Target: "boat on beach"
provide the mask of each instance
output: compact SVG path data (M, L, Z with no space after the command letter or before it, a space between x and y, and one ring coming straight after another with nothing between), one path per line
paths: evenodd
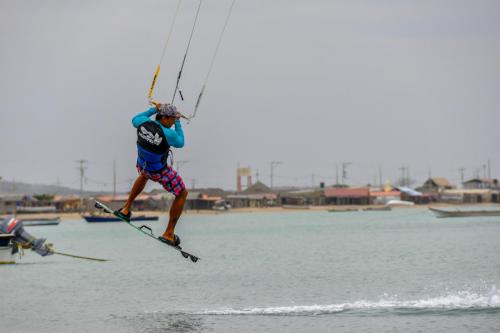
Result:
M36 218L24 219L20 219L20 221L22 221L24 226L41 226L58 225L61 221L61 219L58 215L57 217L45 218Z
M388 206L384 206L382 207L369 207L361 209L364 211L391 211L392 209L392 207Z
M90 223L109 222L120 222L122 221L118 218L110 215L106 216L87 214L82 214L82 216L86 221ZM159 220L159 216L153 216L139 215L137 216L132 216L131 221L157 221Z
M310 209L310 206L308 205L282 205L282 208L285 209L299 210L303 210Z
M399 207L403 207L414 206L415 204L414 202L401 200L389 200L386 204L386 206L391 207L397 206Z
M433 212L438 218L463 217L481 217L496 216L500 216L500 210L446 210L434 208L429 207L429 210Z
M356 208L335 208L333 209L329 209L328 212L333 212L331 213L338 212L355 212L360 210Z

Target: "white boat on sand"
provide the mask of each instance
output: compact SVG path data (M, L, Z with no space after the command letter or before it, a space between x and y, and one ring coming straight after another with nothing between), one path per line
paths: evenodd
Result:
M460 209L452 210L448 210L433 208L428 209L433 212L438 218L461 217L477 217L496 216L500 216L500 210L458 210Z

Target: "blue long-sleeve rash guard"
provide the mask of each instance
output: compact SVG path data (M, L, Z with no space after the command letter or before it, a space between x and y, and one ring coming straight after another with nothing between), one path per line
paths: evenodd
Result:
M153 121L161 126L166 138L169 145L178 148L182 148L184 145L184 135L180 120L178 118L175 122L175 129L173 130L169 128L165 127L159 122L155 120L149 118L158 111L154 106L146 111L138 114L132 118L132 123L135 128L137 128L142 124L148 121Z

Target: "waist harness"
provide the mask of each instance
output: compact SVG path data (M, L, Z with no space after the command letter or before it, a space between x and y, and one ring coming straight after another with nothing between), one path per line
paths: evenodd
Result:
M169 153L170 147L164 134L163 130L160 125L152 121L147 121L139 126L137 129L137 146L138 156L137 163L142 169L151 172L158 171L166 167Z

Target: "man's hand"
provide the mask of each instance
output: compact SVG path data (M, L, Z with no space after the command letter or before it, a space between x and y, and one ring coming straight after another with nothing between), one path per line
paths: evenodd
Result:
M157 110L159 110L161 105L161 103L156 101L152 99L150 100L150 104L155 106Z

